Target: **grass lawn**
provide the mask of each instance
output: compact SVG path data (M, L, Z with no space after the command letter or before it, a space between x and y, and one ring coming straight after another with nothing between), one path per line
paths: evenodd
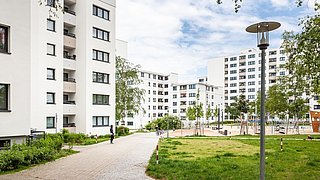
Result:
M156 157L154 152L146 171L149 176L158 179L250 179L259 179L259 139L229 139L224 137L218 138L183 138L165 139L159 142L159 165L156 164ZM280 137L272 136L266 139L266 179L309 179L320 179L320 141L293 140L294 138L299 139L305 139L306 135L297 135L293 136L284 136L284 151L280 152ZM320 138L320 136L315 136L315 138Z

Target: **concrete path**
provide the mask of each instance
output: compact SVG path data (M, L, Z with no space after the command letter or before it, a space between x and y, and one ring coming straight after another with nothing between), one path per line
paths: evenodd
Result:
M114 140L114 144L110 144L110 142L106 142L94 145L82 147L77 147L73 148L81 152L70 156L56 160L56 161L37 166L27 170L12 174L0 176L0 180L32 180L36 179L51 180L94 180L137 180L152 179L145 175L145 169L158 141L158 137L156 137L155 133L137 133L126 137L122 137Z

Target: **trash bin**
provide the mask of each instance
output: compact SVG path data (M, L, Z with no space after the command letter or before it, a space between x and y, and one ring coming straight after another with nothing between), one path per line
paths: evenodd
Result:
M228 131L226 130L224 130L224 135L228 135Z

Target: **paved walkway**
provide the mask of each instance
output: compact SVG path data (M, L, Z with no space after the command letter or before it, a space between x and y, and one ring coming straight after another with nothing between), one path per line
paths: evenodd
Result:
M155 133L137 133L132 135L115 139L113 144L106 142L94 145L82 147L73 148L81 151L79 153L48 163L34 167L33 168L9 175L4 175L0 176L0 180L35 180L33 179L54 180L58 179L61 180L114 180L137 180L152 179L145 175L145 169L158 141L158 137L155 136Z

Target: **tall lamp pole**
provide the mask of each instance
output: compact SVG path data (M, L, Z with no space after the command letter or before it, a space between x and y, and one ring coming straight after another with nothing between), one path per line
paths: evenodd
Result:
M262 22L254 24L253 24L247 27L246 31L250 33L256 33L257 35L257 46L261 51L261 91L260 116L261 120L260 129L260 180L265 180L265 51L269 45L269 31L275 30L281 26L281 24L277 22Z

